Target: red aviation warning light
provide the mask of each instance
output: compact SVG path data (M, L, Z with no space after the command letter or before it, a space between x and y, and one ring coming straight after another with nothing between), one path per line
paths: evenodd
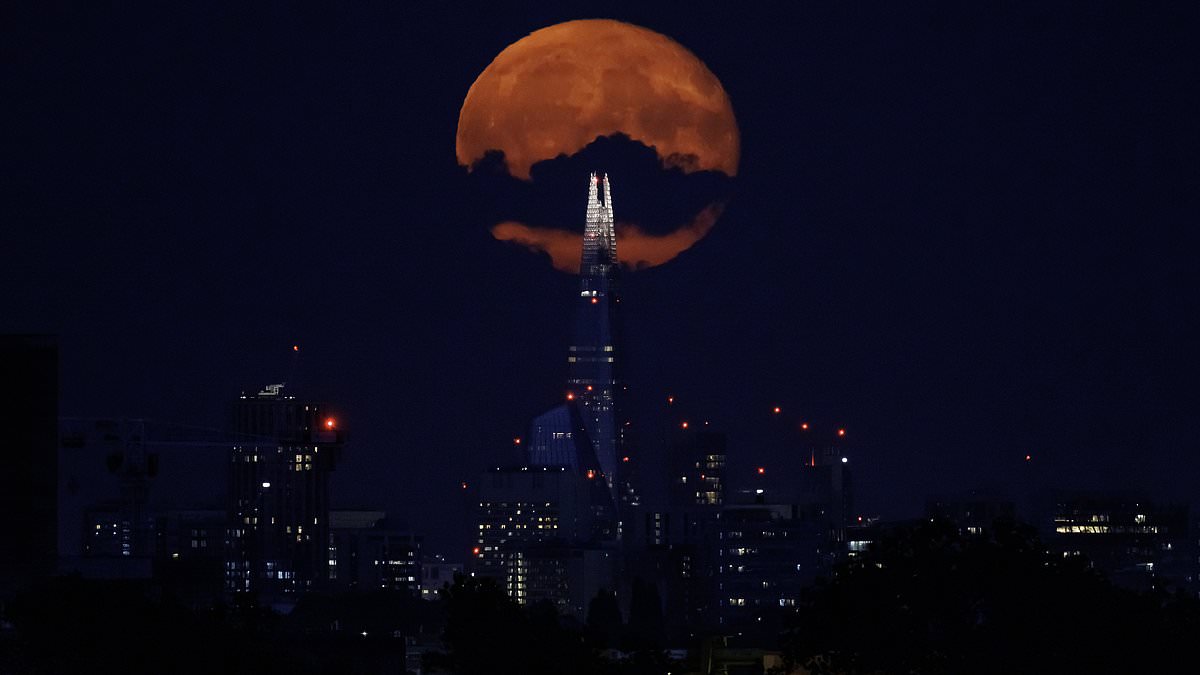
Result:
M804 422L800 424L800 429L806 431L809 429L809 424L806 422Z
M591 300L591 304L598 304L598 298L596 297L592 297Z
M566 396L567 400L569 401L574 400L575 396L573 392L568 392Z
M593 391L593 386L591 385L587 385L586 388L586 390L590 392Z
M622 461L626 463L630 461L630 457L628 456L624 456L622 459Z
M689 423L685 421L681 423L681 428L686 430L689 427Z
M1028 462L1029 460L1030 462L1032 458L1030 454L1026 454L1024 459Z
M516 445L520 445L522 441L523 440L519 437L514 437L513 440L513 444Z
M839 430L838 428L837 434L839 437L843 437L847 434L844 428L840 428Z
M596 477L596 472L592 469L588 469L586 473L586 475L587 479L592 480Z
M468 483L464 481L464 482L461 483L461 488L465 490L466 489L468 489Z
M777 406L773 408L773 413L775 414L779 414L782 412L781 407Z
M327 430L333 430L336 426L336 422L334 418L326 418L324 425Z
M667 401L669 405L673 405L675 398L672 396L668 396Z
M472 551L473 555L479 556L481 553L481 548L477 546L478 547L473 547Z
M757 474L760 475L764 475L765 473L765 467L758 467L757 470Z
M298 345L293 345L292 349L293 349L294 352L298 352L299 350L299 349Z

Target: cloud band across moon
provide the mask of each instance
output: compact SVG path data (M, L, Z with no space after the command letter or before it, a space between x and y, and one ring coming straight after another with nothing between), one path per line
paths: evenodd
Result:
M636 224L617 222L617 251L622 264L634 270L660 265L670 261L699 241L711 230L724 208L722 204L714 203L706 207L690 222L669 233L655 234L644 231ZM581 261L582 237L581 233L555 228L530 226L516 221L504 221L492 227L491 233L498 240L511 242L548 255L554 267L563 272L578 273Z
M605 171L631 190L653 190L655 183L678 183L678 176L698 176L697 185L713 185L712 175L725 178L720 190L701 199L677 197L677 191L659 189L653 193L658 199L690 204L692 211L645 219L635 209L622 213L618 196L618 251L623 264L635 269L663 264L699 241L711 230L722 211L729 180L738 173L740 137L730 102L719 80L695 55L674 40L651 30L618 21L597 19L564 22L538 30L505 48L471 85L460 112L456 143L457 160L477 175L482 164L524 183L540 183L556 170ZM566 221L562 212L556 217L529 217L509 209L490 230L495 238L547 253L558 270L578 272L581 233L549 226ZM627 182L621 172L621 157L586 166L570 160L584 156L601 138L619 137L649 151L662 180L644 174Z

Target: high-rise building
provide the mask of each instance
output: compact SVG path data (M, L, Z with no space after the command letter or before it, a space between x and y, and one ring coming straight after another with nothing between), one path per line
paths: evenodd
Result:
M519 465L488 471L479 482L479 504L469 569L473 574L494 577L518 603L547 600L582 617L590 594L612 581L616 563L614 543L620 536L619 505L637 503L636 493L622 483L621 466L617 348L618 262L609 177L592 173L589 178L585 230L582 244L580 282L572 341L568 351L568 375L564 403L533 419Z
M831 541L841 543L845 541L845 533L853 508L853 498L851 474L848 464L849 460L842 452L840 447L831 446L820 449L810 449L810 461L799 469L795 502L805 510L807 519L823 524Z
M617 422L619 418L618 341L619 270L610 183L607 175L602 176L592 173L589 180L586 222L582 246L580 294L577 303L573 340L568 354L568 397L579 402L584 425L606 484L614 498L619 488L620 427Z
M0 548L0 596L23 586L35 578L53 573L55 568L57 528L57 469L58 349L56 337L42 335L0 335L0 381L6 389L5 405L0 407L0 422L5 430L5 461L0 473L0 522L4 535L4 543Z
M253 396L243 396L234 405L234 431L239 437L230 454L230 502L229 545L226 562L226 589L231 592L256 594L262 602L281 602L297 593L325 585L329 578L329 478L339 458L344 438L339 424L323 404L299 401L294 396L284 395L282 384L268 386Z

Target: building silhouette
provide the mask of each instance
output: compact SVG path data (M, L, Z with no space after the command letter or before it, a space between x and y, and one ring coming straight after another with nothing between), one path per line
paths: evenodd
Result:
M719 517L725 498L726 434L705 427L695 428L679 423L669 430L666 442L666 509L653 509L644 516L643 548L630 557L630 566L634 575L656 582L661 592L667 633L674 638L684 639L688 633L713 624L716 606L718 529Z
M840 544L845 542L845 530L850 523L853 510L853 486L849 461L838 444L823 447L810 447L808 463L800 467L796 483L797 492L793 501L804 509L806 519L818 522L825 528L829 540Z
M329 513L329 577L332 588L343 590L381 590L401 592L416 597L420 595L422 576L422 555L423 537L412 532L389 519L385 512L370 510L334 510Z
M58 456L57 451L58 379L58 346L56 337L44 335L1 335L0 340L0 379L7 390L6 404L0 407L0 419L5 429L5 462L0 474L0 524L3 528L4 542L0 547L0 596L19 589L35 579L53 573L56 565Z
M1134 589L1191 587L1195 568L1195 548L1189 535L1189 507L1184 504L1165 503L1136 494L1113 492L1062 492L1056 495L1052 531L1046 539L1051 548L1065 556L1084 555L1092 567L1100 571L1116 584Z
M344 436L336 418L331 415L324 404L302 401L283 393L283 384L268 386L253 396L243 395L233 406L233 429L239 438L230 451L229 545L227 551L225 576L227 592L250 594L265 603L289 602L297 593L325 586L329 579L329 480L340 456Z
M940 519L951 523L963 534L976 535L991 529L997 520L1016 520L1016 503L1006 498L976 490L972 490L965 493L933 496L926 501L925 517L935 519Z
M222 593L227 500L225 490L232 436L229 431L132 418L64 418L59 420L59 468L58 543L60 572L95 579L160 579L196 607L214 603Z
M224 598L224 576L227 512L219 509L181 509L160 512L155 515L155 537L154 576L171 595L191 608L203 608L218 605Z

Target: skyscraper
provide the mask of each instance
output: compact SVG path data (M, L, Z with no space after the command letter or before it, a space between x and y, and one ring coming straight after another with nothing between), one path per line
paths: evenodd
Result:
M590 599L601 586L612 587L616 543L620 530L616 511L621 480L618 474L621 439L617 419L618 382L615 344L618 263L609 178L592 173L589 179L585 229L582 246L580 292L575 310L573 341L569 347L566 401L531 421L529 443L522 447L522 464L490 470L480 479L480 497L471 565L472 573L497 579L517 602L548 600L582 618Z
M586 223L582 246L580 295L577 302L573 345L569 347L568 397L579 402L585 427L597 461L611 494L616 494L620 437L617 412L618 387L617 338L617 307L620 301L618 283L619 271L609 177L592 173L589 180Z
M342 445L342 435L336 419L328 415L324 405L299 401L282 393L283 385L271 385L253 396L244 396L234 405L234 431L241 437L230 454L230 544L226 566L226 586L228 591L257 593L264 601L274 602L324 584L329 578L329 474L335 467Z

